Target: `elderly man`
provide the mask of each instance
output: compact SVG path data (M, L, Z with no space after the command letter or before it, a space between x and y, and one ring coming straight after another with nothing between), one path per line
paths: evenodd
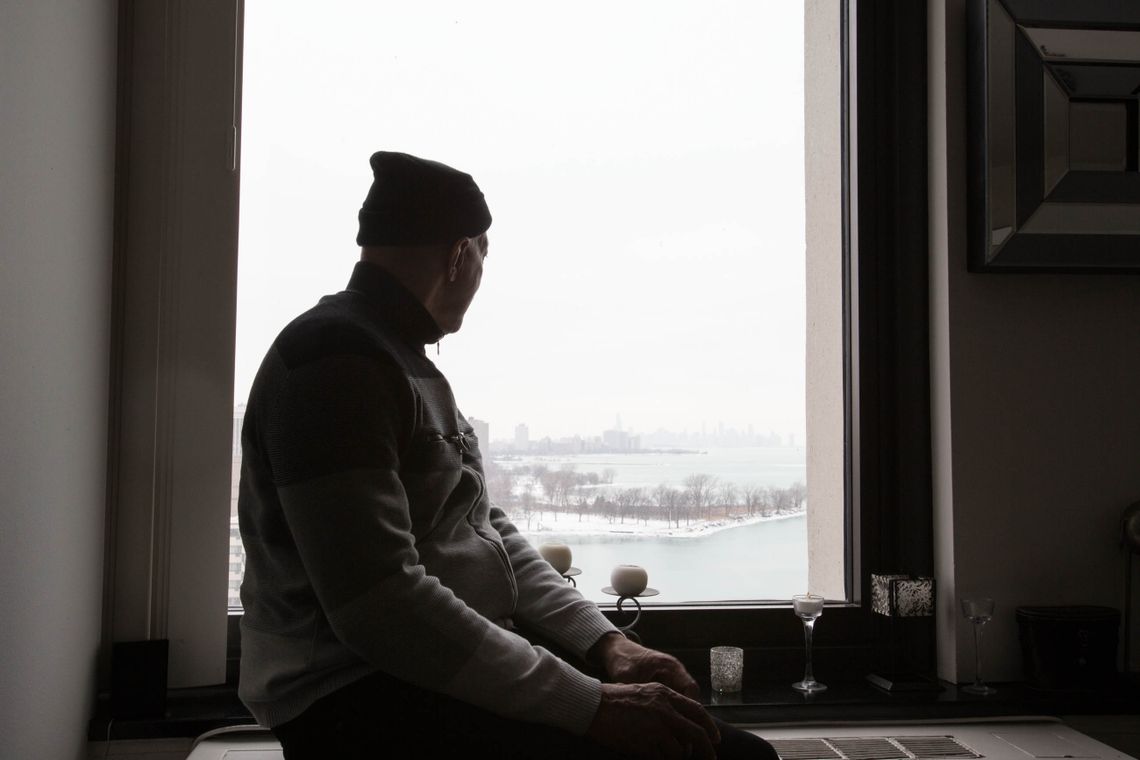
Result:
M456 405L446 380L427 357L423 347L458 329L482 279L491 215L472 177L439 163L382 151L371 158L374 181L359 214L361 255L345 291L328 297L287 325L269 350L253 384L245 417L239 511L246 556L240 695L255 717L281 739L287 759L432 755L455 750L495 757L711 757L735 747L746 756L770 756L770 747L756 737L716 724L695 700L698 686L675 658L630 642L551 568L487 498L478 440ZM612 683L602 683L551 652L555 646L601 670Z

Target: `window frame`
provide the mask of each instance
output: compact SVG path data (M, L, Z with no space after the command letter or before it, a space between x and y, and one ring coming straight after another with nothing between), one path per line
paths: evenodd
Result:
M869 611L869 572L905 572L930 575L933 567L927 288L926 64L926 4L900 0L835 0L841 3L841 88L849 106L843 109L843 220L845 508L844 541L847 602L829 605L815 640L818 669L843 680L857 680L872 669L878 624ZM218 161L219 143L193 147L201 156L171 144L174 129L167 122L150 131L128 128L142 98L158 98L155 110L183 117L191 97L215 84L232 105L223 160L232 162L220 176L221 183L238 182L243 0L214 0L197 4L168 0L140 19L138 0L120 0L121 28L129 55L122 56L119 171L126 179L117 189L119 216L127 220L145 211L145 199L172 187L170 171L194 173L194 161ZM745 647L763 678L793 676L802 663L802 627L786 605L720 605L646 607L637 628L647 644L679 655L699 678L707 674L707 646L729 642ZM157 361L159 349L139 343L125 328L129 318L122 304L153 282L137 278L139 268L155 264L147 255L157 251L158 270L196 265L191 250L159 239L154 250L138 251L127 222L117 226L115 275L117 347L113 359L112 429L128 424L122 398L129 393L137 361L125 357L135 351L146 361ZM178 515L154 501L134 515L116 484L135 444L112 437L109 491L109 579L116 563L136 563L139 552L153 550L154 531L145 540L132 533L139 523L167 515L159 536ZM187 71L189 57L215 54L222 45L232 45L231 71L210 69L213 79L160 97L145 81L153 59L175 63L174 72ZM230 333L224 337L232 351L236 288L231 294L228 277L236 277L236 223L231 244L207 265L227 283L205 303L229 311ZM121 638L114 619L126 606L155 598L133 590L125 597L108 581L104 651ZM226 404L218 431L211 431L228 466L232 405ZM136 164L155 153L180 159L162 166L166 173L142 174ZM228 556L229 498L218 531L228 542L217 548L219 578L224 578L221 556ZM170 577L169 553L150 564L151 580ZM933 651L933 629L915 633L911 649ZM237 656L236 616L229 615L228 657ZM236 194L222 214L223 227L237 218ZM629 617L606 608L609 617L624 623ZM145 637L160 637L166 631L156 626ZM161 604L175 607L179 600L162 597ZM154 329L162 329L164 314L156 315ZM193 35L210 37L190 45ZM177 407L192 419L194 409ZM232 389L232 362L226 380Z
M841 80L847 107L843 109L843 236L846 482L845 537L848 603L829 604L814 638L816 671L834 674L836 681L858 681L875 669L885 622L870 611L870 573L933 574L933 509L930 444L926 91L926 4L899 0L841 0ZM727 641L743 647L764 679L795 677L802 662L802 627L785 605L754 606L705 605L648 609L638 624L638 632L655 646L679 655L699 678L708 672L707 647ZM934 669L934 627L920 624L895 633L908 661L930 674Z
M236 277L242 13L242 0L119 0L118 11L117 127L106 531L103 582L103 631L98 667L100 689L110 684L112 642L165 639L170 642L168 685L178 688L224 681L227 625L224 597L228 568L230 457L217 444L229 436L232 423L234 316Z

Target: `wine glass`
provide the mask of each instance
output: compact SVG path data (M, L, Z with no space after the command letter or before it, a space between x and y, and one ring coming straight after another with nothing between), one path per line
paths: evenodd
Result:
M824 600L824 596L809 594L793 596L793 609L795 613L803 622L805 639L806 661L803 680L793 683L792 688L805 693L814 693L826 690L827 686L814 680L812 666L812 640L815 621L822 615Z
M961 601L962 613L973 625L975 648L975 675L974 682L970 685L963 687L964 692L977 695L991 695L997 691L983 682L981 674L981 655L980 650L982 627L992 618L994 609L994 600L986 597L963 597Z

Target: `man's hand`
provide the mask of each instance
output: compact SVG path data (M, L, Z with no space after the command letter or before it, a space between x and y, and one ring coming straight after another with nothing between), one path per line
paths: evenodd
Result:
M713 760L715 756L714 746L720 739L716 726L700 704L659 683L642 684L603 684L601 702L587 733L594 741L628 755L641 758L698 758L702 760Z
M698 685L680 662L670 655L647 648L630 640L620 633L614 632L603 635L590 650L589 659L602 665L608 677L614 682L626 684L637 684L660 683L694 700L699 699L700 691Z

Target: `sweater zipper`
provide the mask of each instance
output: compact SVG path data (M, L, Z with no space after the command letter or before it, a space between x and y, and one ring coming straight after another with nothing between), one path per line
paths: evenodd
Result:
M460 432L453 435L445 435L437 433L432 435L428 441L435 442L445 441L454 445L460 454L470 453L471 447L468 441L469 437L464 433Z
M467 519L477 534L491 545L499 557L511 586L513 603L512 607L517 604L518 594L517 585L509 558L505 550L500 543L485 535L481 529L470 520L470 512ZM451 435L444 435L440 433L433 433L429 440L433 442L441 442L445 441L455 445L461 455L471 452L470 437L462 432ZM478 503L486 494L486 486L484 478L472 468L465 464L460 466L469 469L476 478L480 491L474 502Z
M512 596L512 611L517 604L518 596L517 584L509 558L504 547L498 542L484 534L481 529L469 520L477 534L491 545L499 557L511 588ZM470 469L475 476L480 488L479 493L475 500L476 504L486 495L486 487L484 478L472 468L465 464L460 466ZM465 438L464 434L460 433L458 437Z

